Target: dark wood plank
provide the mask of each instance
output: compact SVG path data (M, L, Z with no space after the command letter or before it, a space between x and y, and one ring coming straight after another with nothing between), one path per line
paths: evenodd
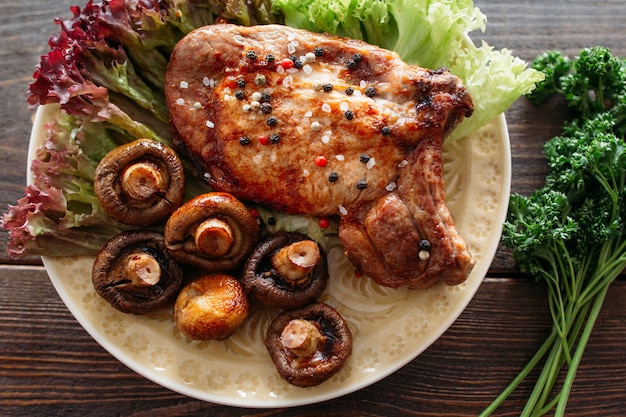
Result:
M497 48L505 48L513 51L515 55L530 61L537 55L549 49L557 49L568 55L576 55L582 48L597 45L607 46L620 55L626 55L626 46L623 41L626 22L623 18L623 0L600 0L590 1L574 0L570 1L562 0L544 1L540 0L512 1L475 0L474 4L488 17L487 30L482 37ZM476 33L473 38L481 38Z
M451 329L421 356L395 374L362 391L326 403L293 409L249 410L219 406L187 398L163 388L132 372L101 348L75 321L54 291L41 267L0 265L0 415L143 415L290 416L294 415L389 416L475 415L509 382L546 335L550 326L543 287L517 275L510 254L502 248L497 254L487 279L470 305ZM0 211L21 197L25 180L26 156L32 114L25 105L26 91L39 56L47 51L46 40L57 31L52 18L69 15L69 5L86 3L80 0L23 0L0 3L0 58L0 128ZM476 42L483 38L497 48L506 48L527 61L547 49L557 49L574 56L581 48L600 44L610 47L617 55L626 56L626 23L623 0L528 1L476 0L475 4L489 17L486 34L473 34ZM568 416L626 416L626 355L623 349L626 339L626 280L620 280L612 288L582 362L568 408ZM557 100L537 109L522 98L506 113L511 137L513 176L512 191L527 194L542 184L546 168L541 152L542 143L557 133L568 112ZM526 385L497 415L517 416L529 389ZM6 233L0 230L0 264L12 263L5 254ZM38 258L28 258L19 264L39 264Z
M59 16L70 17L69 6L76 1L64 0L52 2L43 2L35 0L0 2L0 22L2 41L0 52L3 64L0 68L0 92L4 101L0 108L0 124L2 128L0 135L0 201L3 207L21 196L25 182L26 162L26 153L31 127L31 119L33 115L26 102L27 90L40 55L48 52L47 39L58 31L53 19Z
M149 415L154 412L164 416L193 415L197 413L226 416L235 415L319 415L390 416L476 415L513 377L548 333L550 324L543 285L519 279L487 279L468 308L442 338L415 360L395 374L359 392L322 404L301 407L294 410L247 410L220 406L190 399L160 387L131 371L102 349L75 321L55 292L41 267L1 267L0 272L0 386L0 415L50 415L52 409L56 415ZM580 368L568 410L570 416L595 416L622 415L626 410L626 392L623 388L626 354L622 348L626 342L626 282L622 281L615 284L605 305ZM516 415L530 388L526 384L497 415Z
M26 179L26 166L28 143L34 114L26 104L27 90L40 55L45 54L48 50L47 40L54 34L59 33L53 19L60 16L67 18L71 16L69 9L71 5L76 4L76 0L59 0L45 2L38 0L0 1L0 56L2 60L0 67L0 96L2 100L0 107L0 179L0 211L4 212L8 204L13 204L23 196ZM12 262L6 255L7 232L0 230L0 263ZM22 263L39 263L38 258L27 258Z

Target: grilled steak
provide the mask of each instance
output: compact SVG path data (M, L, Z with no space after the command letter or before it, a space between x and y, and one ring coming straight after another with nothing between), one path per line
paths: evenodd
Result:
M340 215L340 237L347 255L356 266L381 285L395 287L426 288L441 280L451 285L465 281L473 265L473 260L457 230L446 206L441 150L443 138L474 109L470 96L459 80L445 69L431 70L404 64L397 54L359 41L314 33L276 25L249 27L220 24L198 29L186 36L174 49L166 76L166 96L180 151L191 159L214 189L231 193L243 200L256 202L288 213L318 216Z

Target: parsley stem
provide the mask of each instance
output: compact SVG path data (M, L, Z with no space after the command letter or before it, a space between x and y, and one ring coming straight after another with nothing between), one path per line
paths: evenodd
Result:
M616 278L623 270L626 265L626 240L618 247L614 249L615 257L604 260L603 264L601 269L595 272L594 276L586 286L578 298L578 301L581 305L587 303L601 291L616 279Z
M535 367L539 364L558 337L556 330L553 330L535 354L526 365L493 402L480 413L479 417L487 417L491 415L525 379Z
M568 368L568 371L565 378L555 413L555 417L560 417L564 416L567 403L572 386L585 349L596 321L598 317L608 291L609 285L606 285L598 294L594 302L588 317L582 334L579 340L573 359Z
M545 403L556 380L560 367L563 362L563 351L564 349L562 337L558 337L553 343L549 353L546 359L542 370L535 384L535 386L520 416L523 417L528 417L537 415L537 410L541 409Z

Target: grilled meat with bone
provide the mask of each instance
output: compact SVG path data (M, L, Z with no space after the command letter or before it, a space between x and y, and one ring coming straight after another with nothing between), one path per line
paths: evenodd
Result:
M444 69L430 70L403 63L397 54L359 41L273 25L250 27L219 24L194 30L178 43L172 55L166 76L166 96L179 149L191 159L214 189L231 193L243 200L256 202L288 213L317 216L340 215L339 235L347 255L356 266L381 285L395 287L426 288L439 281L452 285L464 282L473 265L473 260L457 230L446 206L441 149L444 137L474 109L471 97L458 78Z

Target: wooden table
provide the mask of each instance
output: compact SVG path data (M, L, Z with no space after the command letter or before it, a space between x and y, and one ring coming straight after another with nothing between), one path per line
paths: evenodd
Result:
M37 257L14 263L5 254L6 232L0 233L0 415L102 415L202 415L225 416L256 415L317 415L392 416L476 415L509 382L547 335L550 324L544 287L518 274L508 252L500 250L475 298L454 325L429 349L397 373L363 390L326 403L293 409L256 410L231 408L190 399L152 383L125 367L96 343L72 317L52 287ZM57 30L51 19L58 16L69 17L69 6L77 0L4 0L0 2L1 54L0 81L0 202L3 210L22 196L25 179L27 147L32 115L25 103L25 92L39 56L47 51L46 40ZM626 23L623 0L538 0L518 2L502 0L476 0L476 4L488 17L488 30L482 37L495 47L512 49L515 54L528 61L546 49L558 49L572 56L585 46L605 45L621 56L626 55ZM626 408L626 280L620 279L613 285L581 364L567 411L569 416L625 416ZM538 110L521 98L506 114L510 131L513 162L512 191L526 193L541 185L546 170L541 153L542 142L557 134L565 113L559 101ZM498 415L517 415L530 388L526 385L500 410Z

